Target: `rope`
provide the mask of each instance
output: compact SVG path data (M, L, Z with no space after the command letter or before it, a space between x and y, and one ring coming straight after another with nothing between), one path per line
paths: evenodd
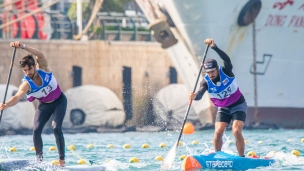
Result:
M25 18L41 11L42 11L47 8L55 4L61 0L56 0L52 2L51 3L44 6L40 8L33 11L30 11L32 12L26 14L21 17L11 21L4 24L0 25L0 29L4 28L5 27L21 20L25 19Z
M2 8L10 5L16 2L21 1L19 0L13 0L13 1L6 3L0 5L0 8Z
M255 20L253 20L252 27L253 46L253 71L254 75L253 73L254 81L253 79L254 83L254 119L257 124L258 121L258 100L257 83L257 73L256 69L257 71L256 60L256 27Z
M78 153L71 148L68 150L71 151L73 155L77 157L78 159L83 160L88 164L92 165L94 162L92 160L88 160L79 155ZM66 142L65 142L68 147L70 145Z
M85 27L82 32L77 35L74 36L75 41L76 40L80 40L82 36L82 35L86 34L95 18L96 17L98 12L99 12L99 10L101 7L104 0L96 0L93 8L92 13L88 22L86 26Z

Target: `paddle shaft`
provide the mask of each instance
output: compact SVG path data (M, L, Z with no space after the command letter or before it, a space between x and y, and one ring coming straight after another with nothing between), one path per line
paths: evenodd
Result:
M165 170L170 169L173 163L175 156L176 158L176 153L178 149L178 144L181 138L184 127L185 124L188 116L189 111L191 107L192 103L192 101L194 100L190 99L189 104L187 108L186 113L184 117L182 126L177 140L173 147L170 149L165 157L161 166L161 170ZM200 68L196 81L194 88L192 92L193 93L195 93L196 88L200 77L201 71L202 73L203 65L206 57L207 51L208 53L209 43L206 47L203 58L201 64Z
M15 46L13 53L11 61L9 73L7 81L5 93L3 101L3 104L5 104L5 102L7 94L9 84L10 80L13 67L15 57L16 51L17 48ZM2 109L1 111L0 118L0 122L1 122L3 111Z
M193 93L195 93L196 88L201 74L203 67L206 56L207 53L209 48L209 44L208 44L205 50L203 58L201 64L200 68L196 81L194 88L192 92ZM179 134L178 140L177 141L177 145L178 143L179 142L182 135L182 134L184 127L185 124L188 116L189 111L191 107L192 103L193 100L191 98L189 101L189 104L187 108L186 113L184 117L183 122L180 133Z

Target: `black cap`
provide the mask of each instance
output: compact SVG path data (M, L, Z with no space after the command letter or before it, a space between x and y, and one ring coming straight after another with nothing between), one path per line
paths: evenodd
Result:
M216 60L214 59L207 59L204 63L204 70L207 72L213 71L213 70L217 69L218 65Z

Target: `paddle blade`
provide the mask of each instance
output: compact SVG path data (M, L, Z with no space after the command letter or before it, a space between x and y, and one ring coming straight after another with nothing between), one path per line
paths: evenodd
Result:
M171 169L172 165L174 162L174 160L176 156L178 144L177 141L174 146L169 150L164 159L161 166L161 170L167 170Z

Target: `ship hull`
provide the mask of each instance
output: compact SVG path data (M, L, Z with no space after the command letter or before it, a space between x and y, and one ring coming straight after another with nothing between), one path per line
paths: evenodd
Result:
M149 9L142 5L144 11L154 10L156 15L160 13L160 9L156 8L157 4L161 7L161 12L167 11L164 13L170 21L171 30L175 35L179 42L166 49L168 53L176 65L177 71L189 88L189 93L194 85L198 70L190 69L196 66L189 59L199 58L204 52L206 46L204 43L204 38L213 38L218 47L224 51L230 56L233 66L233 71L241 91L246 99L249 108L247 116L246 125L274 124L281 127L292 128L303 128L304 122L304 101L299 99L304 96L304 91L300 90L304 85L304 81L301 77L304 64L304 49L299 47L304 41L304 2L292 0L277 0L261 1L261 6L255 19L254 25L253 22L246 25L240 25L239 20L242 13L247 6L249 1L240 0L232 1L216 0L212 1L202 0L193 0L190 2L182 0L158 0L151 4L155 7ZM207 53L207 58L213 58L217 60L220 65L224 65L222 61L219 57L216 52L211 49ZM214 106L205 100L203 104L209 104L202 109L195 110L198 113ZM153 21L152 15L146 15L152 23ZM254 114L256 105L258 109L257 114ZM189 62L189 66L181 65ZM137 0L140 3L145 0ZM210 117L215 114L209 113ZM259 0L250 0L253 2ZM190 53L184 53L185 50Z
M249 106L245 124L248 128L266 128L264 129L273 128L288 128L292 129L299 128L304 128L303 119L304 121L304 108L294 108L266 107L262 107L258 108L258 112L256 116L255 115L255 109L254 107L250 107Z

